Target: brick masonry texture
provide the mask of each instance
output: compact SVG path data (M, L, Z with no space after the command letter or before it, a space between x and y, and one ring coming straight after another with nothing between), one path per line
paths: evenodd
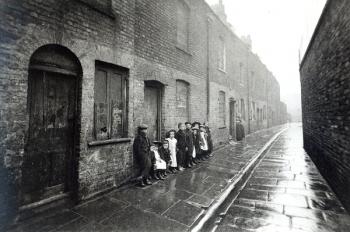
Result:
M27 98L29 61L33 53L39 48L48 44L58 44L68 49L75 54L81 65L82 71L80 97L79 142L77 150L78 182L78 200L86 200L98 193L121 184L137 174L132 153L132 144L136 126L143 122L144 88L146 80L157 81L164 85L161 107L162 111L161 125L163 137L165 131L175 127L179 121L176 112L176 80L185 80L190 86L189 106L190 110L190 121L208 121L211 126L215 145L229 141L229 103L231 98L237 101L244 98L247 118L242 122L248 128L249 107L248 102L255 102L257 108L262 109L266 105L267 115L263 120L251 119L249 132L285 123L286 108L281 106L279 85L276 79L255 54L220 20L203 0L184 1L190 9L188 50L179 48L176 41L176 0L116 0L106 1L80 0L46 0L14 0L12 1L0 1L0 108L0 178L2 187L0 191L1 204L11 212L16 212L21 194L22 165L28 133L29 121L29 112ZM95 64L96 60L116 65L129 70L128 94L128 136L131 142L126 142L96 146L88 146L89 142L93 141L93 120ZM226 47L226 70L218 70L218 42L224 39ZM226 98L225 125L220 124L218 112L218 101L219 91L224 91Z
M350 181L349 177L350 173L350 119L349 115L350 109L350 81L349 77L350 69L350 39L349 35L350 31L350 2L345 0L334 0L327 3L307 52L302 62L300 69L301 76L304 141L305 148L320 169L321 172L341 199L349 211L350 209Z

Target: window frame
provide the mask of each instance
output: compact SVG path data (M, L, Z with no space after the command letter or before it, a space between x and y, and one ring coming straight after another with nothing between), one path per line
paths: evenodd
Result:
M220 35L219 40L220 45L218 51L219 51L218 58L218 69L223 72L226 72L226 46L225 39L221 36Z
M93 118L94 116L93 125L93 137L94 143L100 144L109 144L105 141L115 141L116 143L128 139L128 118L129 96L129 73L128 69L115 65L96 60L95 63L95 72L94 81L95 85L94 90L94 107ZM96 87L97 77L98 79L97 72L101 70L107 73L106 80L106 95L107 115L107 134L106 138L98 138L97 125L97 121L96 117L97 113L96 100L96 96L97 92ZM121 114L122 118L121 121L121 125L122 131L116 135L113 134L113 126L112 93L113 89L112 82L113 74L118 74L121 78L121 89L122 93L119 93L122 97L121 101L123 105Z
M189 53L190 35L190 24L191 10L188 4L183 0L177 0L176 5L176 47L188 53ZM186 27L184 31L185 31L185 39L186 43L184 44L179 41L179 18L180 20L179 13L180 6L183 11L183 13L186 17L182 20L185 20L185 23ZM181 19L183 18L182 16Z

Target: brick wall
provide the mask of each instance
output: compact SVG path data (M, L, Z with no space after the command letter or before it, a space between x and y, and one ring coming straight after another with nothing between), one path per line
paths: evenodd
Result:
M144 91L145 81L157 81L163 85L161 128L163 137L166 131L177 126L179 118L176 114L176 80L186 81L190 87L189 103L190 121L208 121L212 129L215 144L227 142L229 137L229 101L244 99L245 103L246 119L243 123L248 128L249 103L254 101L259 108L266 106L277 109L279 102L279 86L276 80L260 60L213 12L203 0L185 1L190 10L188 50L177 46L176 37L176 0L140 0L136 1L112 0L106 6L106 1L80 0L61 1L53 0L44 1L38 0L15 0L8 2L0 1L0 12L1 19L0 28L0 160L0 177L4 187L0 191L0 204L7 204L8 212L18 209L18 200L21 196L22 165L28 133L29 110L27 106L28 70L30 57L39 48L48 44L57 44L74 53L81 65L82 73L79 100L79 138L76 160L78 164L77 191L78 199L84 200L108 189L119 185L137 174L131 147L137 126L144 121ZM129 72L128 93L128 136L130 140L90 146L94 139L93 133L94 117L94 94L95 64L96 60L125 68ZM219 91L225 91L226 125L221 125L218 116L218 101ZM226 53L226 70L218 70L218 44L220 40L225 41ZM274 125L266 119L260 122L250 120L251 132ZM252 90L247 77L254 71L254 78L265 83L266 88L257 84ZM274 84L268 88L270 82Z
M312 40L302 62L300 69L301 76L302 94L303 127L304 131L304 146L319 168L324 177L327 179L331 186L340 197L349 211L350 208L350 181L349 177L350 173L350 120L349 116L350 108L350 78L349 80L350 66L349 58L350 52L350 17L349 13L350 9L350 2L345 0L328 1L320 20Z

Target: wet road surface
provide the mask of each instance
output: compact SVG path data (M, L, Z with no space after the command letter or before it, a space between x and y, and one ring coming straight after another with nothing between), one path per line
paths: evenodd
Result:
M12 231L94 231L188 231L192 225L201 218L206 211L225 189L236 175L277 132L281 131L282 127L276 127L249 135L244 142L229 144L216 151L211 159L175 175L171 175L164 181L157 181L151 186L144 188L140 188L136 186L129 186L112 192L98 199L77 206L71 209L67 209L54 216L35 218L16 227ZM269 169L268 164L264 169Z
M266 231L270 232L277 231L283 232L292 231L308 232L333 231L350 231L350 218L313 163L302 147L302 128L298 125L293 125L277 139L255 170L242 191L229 209L215 232L232 231Z

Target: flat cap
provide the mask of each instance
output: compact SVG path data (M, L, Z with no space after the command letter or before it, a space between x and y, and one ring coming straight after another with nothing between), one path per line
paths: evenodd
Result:
M148 125L144 124L142 124L138 126L138 129L148 129Z

